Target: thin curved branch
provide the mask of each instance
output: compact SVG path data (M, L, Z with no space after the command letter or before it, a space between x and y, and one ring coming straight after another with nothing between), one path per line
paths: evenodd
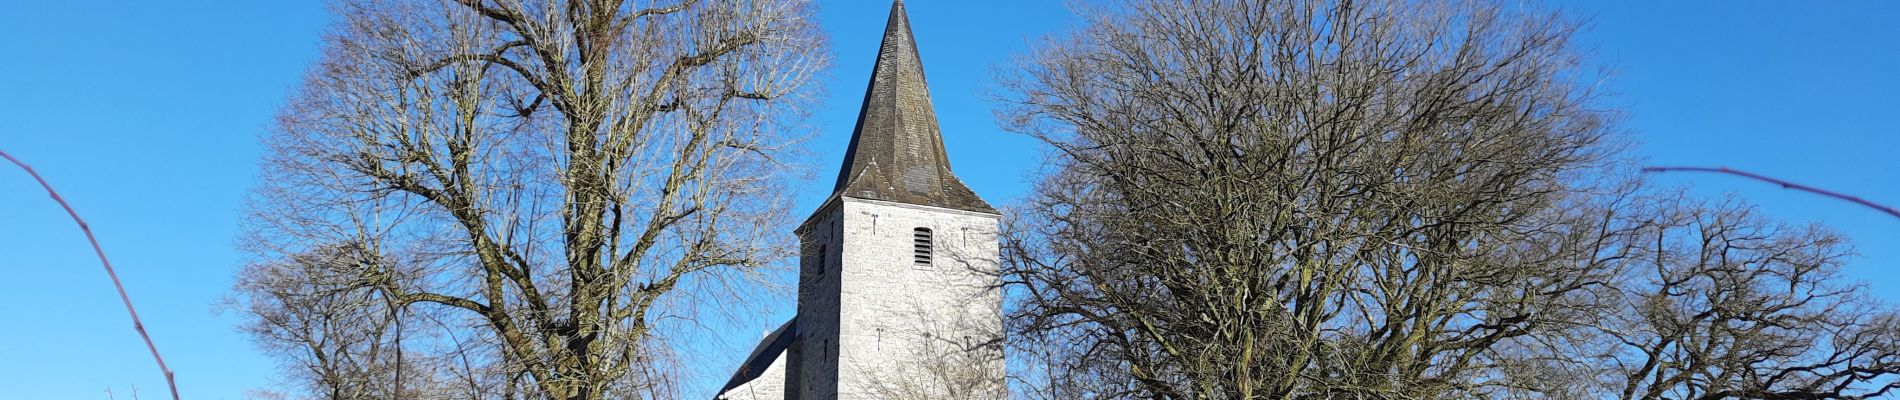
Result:
M89 226L76 212L56 191L53 187L30 166L0 150L0 158L4 158L22 169L35 179L62 208L69 214L85 235L105 269L126 308L136 330L144 341L165 377L173 399L178 400L179 396L174 374L167 366L138 315L129 296Z
M1851 202L1881 211L1900 219L1900 211L1892 207L1876 203L1854 196L1795 183L1752 173L1724 167L1703 167L1665 166L1663 167L1648 167L1642 168L1643 172L1653 173L1660 172L1705 172L1735 175L1779 185L1783 188L1809 192Z

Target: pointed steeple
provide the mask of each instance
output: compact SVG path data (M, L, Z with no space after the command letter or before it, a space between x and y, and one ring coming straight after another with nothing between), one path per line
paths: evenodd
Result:
M951 171L921 63L902 0L893 3L882 43L852 139L837 181L834 194L844 196L989 213L997 212L955 177Z

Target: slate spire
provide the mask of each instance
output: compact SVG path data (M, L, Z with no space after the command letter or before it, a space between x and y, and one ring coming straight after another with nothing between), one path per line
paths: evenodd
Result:
M989 213L997 212L955 177L951 171L921 63L902 0L893 3L882 43L856 126L834 190L835 195Z

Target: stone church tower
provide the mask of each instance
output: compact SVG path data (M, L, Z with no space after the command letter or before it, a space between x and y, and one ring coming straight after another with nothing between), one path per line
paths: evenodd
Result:
M962 399L1002 398L1004 364L1000 347L1002 324L998 269L998 212L964 185L951 171L920 60L902 0L894 3L858 121L832 194L796 231L802 247L796 317L764 340L721 392L721 399L794 399L947 398Z

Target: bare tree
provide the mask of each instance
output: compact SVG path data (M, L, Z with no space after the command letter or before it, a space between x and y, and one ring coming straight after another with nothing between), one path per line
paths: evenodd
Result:
M721 300L789 252L781 183L788 174L782 159L799 138L799 115L810 102L810 77L825 64L822 35L811 23L812 4L801 0L683 0L661 3L579 0L343 0L334 6L341 20L326 37L324 51L301 91L282 109L279 127L266 138L263 184L254 198L246 243L258 260L246 268L237 303L250 303L258 340L350 357L368 367L386 359L359 346L389 342L392 367L412 358L442 365L419 377L391 373L390 391L433 385L423 397L579 399L676 396L667 332L704 301ZM366 337L350 345L274 335L317 328ZM356 324L357 330L283 325L271 320L276 312L315 313L318 324ZM348 262L322 261L341 244ZM312 368L312 358L292 357L286 362ZM294 272L332 263L316 276ZM325 302L290 301L321 293ZM343 376L337 386L370 382Z
M1010 225L1005 260L1022 303L1012 313L1021 344L1063 360L1048 378L1091 397L1206 398L1436 398L1492 395L1531 383L1507 375L1582 327L1600 306L1585 300L1617 274L1617 229L1590 212L1608 206L1591 194L1619 188L1580 178L1613 150L1606 113L1590 108L1592 93L1567 42L1577 25L1561 17L1479 1L1325 1L1130 0L1090 9L1086 28L1033 54L1010 83L1012 126L1053 146L1052 172Z
M432 393L426 372L440 367L414 357L404 360L397 330L402 328L393 300L371 285L370 261L359 246L343 245L315 249L271 264L248 267L238 279L237 289L247 295L244 302L233 305L252 318L244 329L260 347L289 361L288 377L305 384L314 397L328 399L418 398L422 393Z
M1602 318L1606 349L1594 360L1603 368L1602 393L1614 393L1618 399L1876 399L1893 395L1900 386L1900 312L1865 295L1864 288L1838 276L1839 268L1850 253L1843 237L1818 226L1790 226L1768 222L1735 201L1708 204L1684 201L1664 203L1656 209L1654 224L1643 232L1642 248L1614 300L1621 309Z
M1015 391L1039 398L1414 399L1462 398L1853 399L1886 396L1895 389L1900 335L1893 307L1873 303L1833 272L1845 254L1841 239L1823 230L1787 228L1760 220L1733 203L1705 207L1636 181L1617 151L1613 114L1594 105L1590 83L1569 43L1577 24L1528 6L1479 1L1126 0L1085 11L1087 25L1022 60L1022 72L1009 78L1007 122L1052 147L1049 173L1006 225L1005 272L1016 302L1011 308L1012 354L1027 370Z

